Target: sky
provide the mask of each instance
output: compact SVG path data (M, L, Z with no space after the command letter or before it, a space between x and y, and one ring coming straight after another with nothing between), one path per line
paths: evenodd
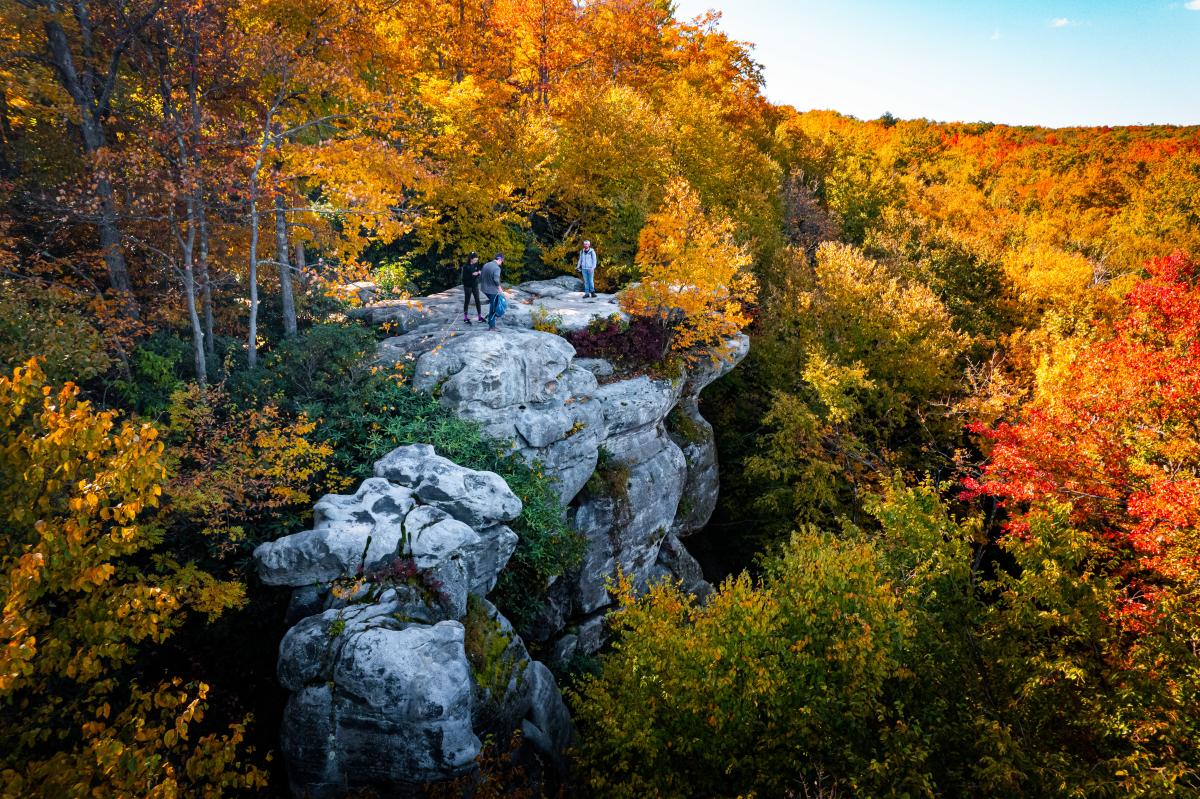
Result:
M755 43L754 58L763 65L768 99L803 110L831 109L867 120L889 112L897 117L1053 126L1160 124L1200 124L1200 0L825 0L676 0L677 18L689 19L713 7L723 13L722 27L732 38Z

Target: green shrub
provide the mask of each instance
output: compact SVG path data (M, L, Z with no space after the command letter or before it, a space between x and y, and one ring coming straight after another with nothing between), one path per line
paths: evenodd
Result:
M532 310L531 321L533 329L538 331L550 333L557 335L562 335L564 321L561 315L556 314L552 314L546 310L544 306L539 305Z
M410 283L411 261L411 256L402 256L384 262L375 269L374 279L383 298L398 298L406 295Z
M68 380L82 383L107 373L113 361L105 351L103 339L96 327L65 303L46 291L35 292L8 282L0 282L0 369L6 373L35 356L39 357L44 372L51 384L60 384Z
M158 416L166 412L171 404L173 394L184 386L184 382L180 376L181 365L188 362L191 350L191 344L174 335L159 332L140 342L129 357L130 379L118 379L113 382L113 388L125 407L144 415Z
M628 498L628 485L631 475L629 465L617 459L606 449L601 446L596 469L586 483L586 490L594 496L611 498L620 503L626 502Z
M687 444L700 445L709 441L711 436L709 430L702 426L677 406L669 414L667 418L667 427L669 431L675 434Z
M517 679L521 681L525 663L519 664L508 650L512 640L504 631L500 622L489 615L483 601L472 594L468 599L467 613L463 620L465 631L464 647L478 694L479 703L488 711L495 713L503 702L515 670L517 671Z

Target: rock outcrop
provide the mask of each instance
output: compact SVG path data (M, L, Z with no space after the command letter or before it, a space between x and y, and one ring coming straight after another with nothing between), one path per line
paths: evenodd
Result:
M559 758L573 736L570 720L552 675L544 665L533 660L511 625L485 598L517 545L517 535L504 524L520 515L523 505L498 474L468 470L437 455L429 445L400 447L375 464L375 477L365 480L353 496L326 495L314 507L314 528L259 546L254 553L261 578L268 584L293 587L292 627L281 642L277 676L291 694L285 710L281 742L293 795L321 799L368 787L402 796L424 783L454 778L470 771L481 748L480 733L522 728L526 743L548 759Z
M550 668L534 659L508 620L486 598L519 542L509 523L522 513L522 503L499 475L462 468L425 445L400 447L374 464L374 475L350 495L327 495L314 506L314 528L261 545L254 554L264 583L293 588L288 631L280 646L277 677L290 692L283 723L282 749L294 795L319 799L371 788L396 797L414 794L421 785L469 774L485 737L521 730L524 745L543 762L558 763L573 738L572 723ZM668 378L621 374L603 359L580 358L564 337L532 327L578 330L594 318L620 314L614 296L583 299L578 279L568 277L520 285L509 292L510 310L499 333L461 322L458 290L414 301L381 303L358 311L361 318L399 331L379 346L380 363L411 365L414 385L542 467L554 479L569 521L587 540L583 563L576 573L554 580L530 634L555 668L568 668L575 656L595 653L606 643L607 580L622 571L640 586L669 577L701 597L712 590L682 540L708 523L717 499L718 469L712 429L699 412L699 393L747 355L748 339L735 337L721 354L704 358Z
M749 345L745 335L731 340L724 352L703 358L671 379L617 375L612 365L600 359L580 358L563 336L531 329L550 320L563 332L584 328L592 319L619 313L614 296L583 299L578 279L565 277L517 286L509 291L510 308L499 334L462 322L459 289L417 300L384 303L361 310L360 317L400 332L379 345L380 363L412 365L414 386L435 396L461 417L478 421L489 436L510 441L526 459L540 461L555 480L573 526L588 539L584 562L577 575L554 583L534 636L551 651L558 666L576 655L593 653L605 643L603 616L612 603L605 582L620 570L640 584L665 577L679 579L687 589L702 595L712 590L680 539L704 526L714 510L718 489L718 469L712 428L699 413L699 392L745 358Z

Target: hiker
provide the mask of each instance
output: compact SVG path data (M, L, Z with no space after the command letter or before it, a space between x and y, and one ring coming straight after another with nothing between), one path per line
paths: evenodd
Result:
M486 319L489 331L496 331L497 307L498 298L504 294L501 283L501 266L504 261L503 253L497 253L494 258L482 267L480 279L480 288L489 301L489 313Z
M479 282L481 271L478 254L473 251L469 254L467 262L461 266L461 279L464 292L463 317L464 322L471 323L469 316L469 306L473 295L476 309L476 321L481 322L485 321L482 315L479 287Z
M594 276L597 263L596 253L589 240L584 240L582 249L579 254L577 265L577 269L582 275L584 286L583 297L595 298Z

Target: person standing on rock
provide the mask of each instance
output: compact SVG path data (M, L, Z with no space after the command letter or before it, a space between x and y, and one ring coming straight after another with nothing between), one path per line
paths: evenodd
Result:
M594 276L597 264L597 255L589 240L585 240L578 257L577 270L581 273L584 284L583 296L595 298Z
M473 295L475 304L477 321L483 322L479 289L479 281L482 269L479 263L479 255L473 251L469 254L467 262L461 266L461 277L464 294L463 317L464 322L470 323L469 312L470 301Z
M501 266L504 261L503 253L497 253L492 261L487 262L482 268L480 279L481 289L489 301L489 313L486 319L489 331L496 331L497 307L498 298L504 294L501 283Z

